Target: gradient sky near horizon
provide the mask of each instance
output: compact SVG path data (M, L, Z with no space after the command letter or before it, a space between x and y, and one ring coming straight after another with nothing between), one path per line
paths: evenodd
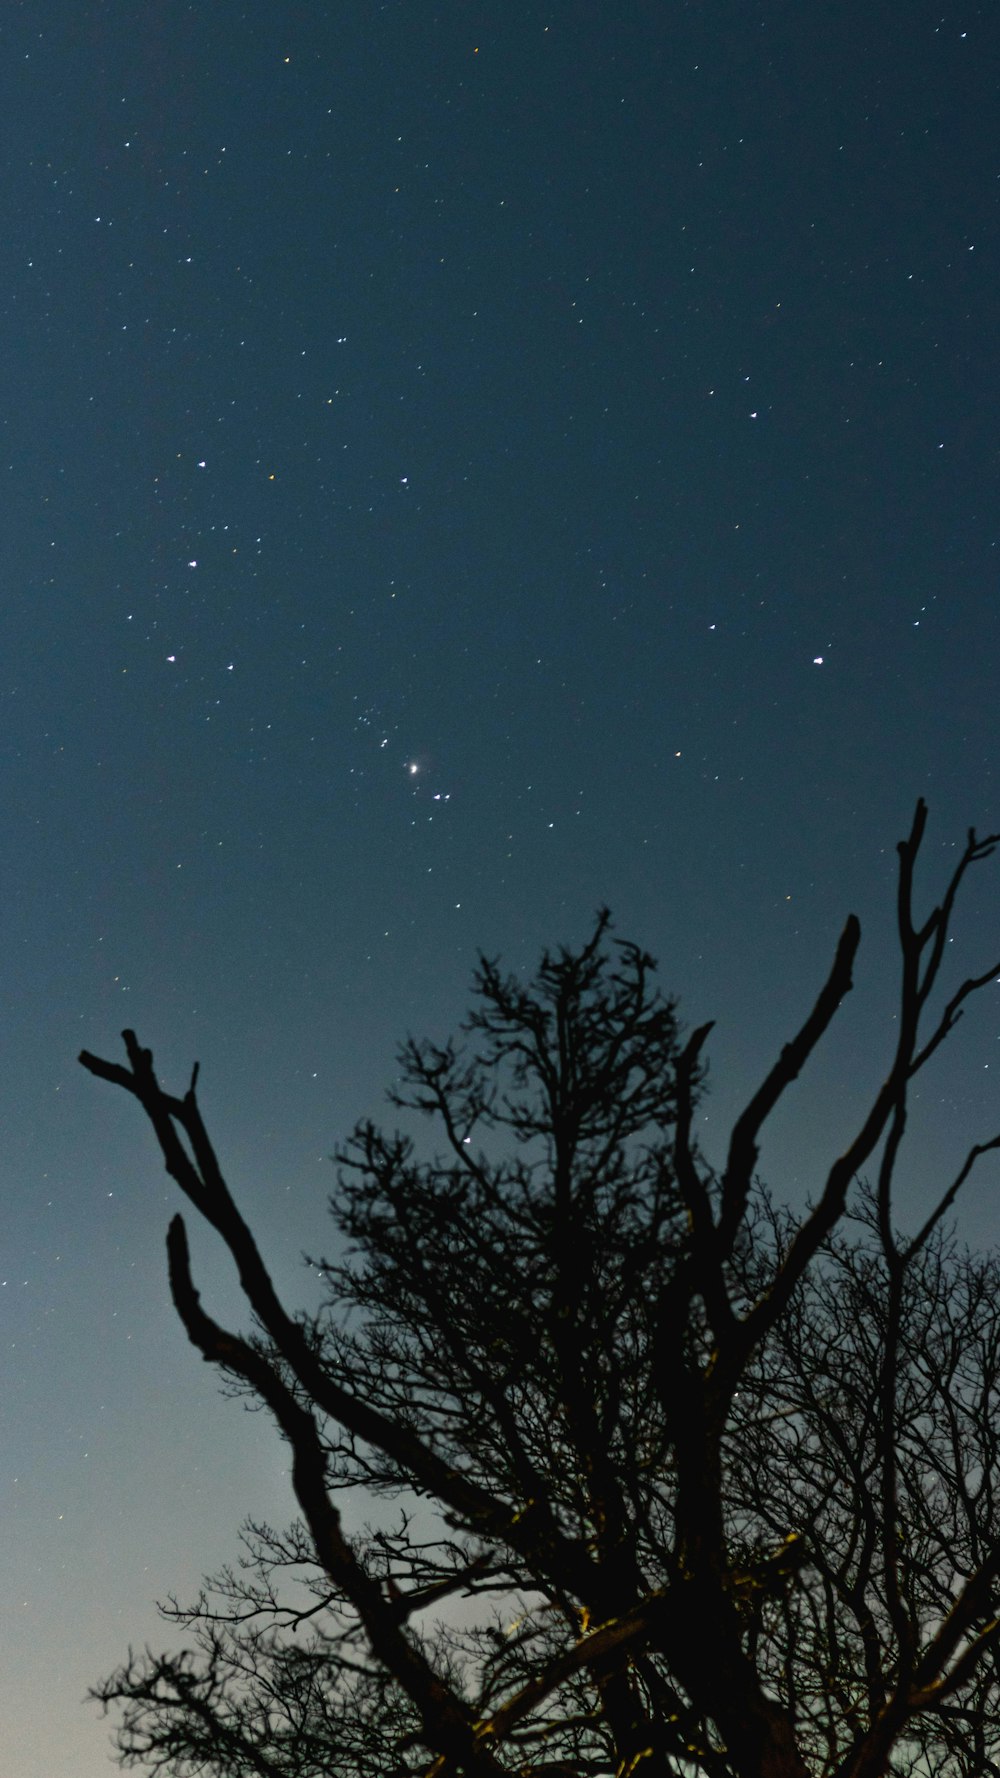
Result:
M135 1644L170 1645L153 1603L235 1556L240 1519L291 1515L282 1445L266 1420L220 1398L169 1308L162 1241L176 1199L136 1107L76 1066L80 1048L118 1055L120 1028L133 1025L173 1087L201 1060L201 1100L232 1184L289 1299L302 1292L299 1252L323 1247L331 1151L359 1116L377 1112L405 1031L442 1035L460 1020L479 948L527 969L544 945L582 940L600 903L656 955L689 1023L715 1016L706 1152L814 996L849 908L865 929L855 996L762 1153L776 1191L801 1199L841 1144L892 1042L894 848L922 794L931 806L921 888L939 891L968 827L999 828L1000 15L994 6L726 0L270 4L7 0L0 26L4 175L0 197L0 752L3 879L0 1284L0 1765L6 1778L98 1778L112 1770L109 1727L82 1695ZM1000 1121L1000 1007L986 999L920 1092L914 1201ZM998 877L982 866L956 931L956 971L1000 955ZM224 1261L199 1235L195 1275L213 1312L239 1313ZM1000 1168L967 1187L966 1227L992 1241Z

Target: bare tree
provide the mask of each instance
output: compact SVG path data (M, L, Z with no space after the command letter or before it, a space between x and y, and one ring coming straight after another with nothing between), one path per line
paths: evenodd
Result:
M168 1229L170 1289L188 1337L235 1391L270 1409L288 1445L301 1520L285 1532L248 1525L241 1563L165 1614L189 1636L182 1654L132 1658L96 1694L122 1708L122 1759L178 1776L480 1778L641 1773L642 1778L864 1778L924 1771L960 1778L1000 1773L999 1262L959 1250L947 1222L960 1187L999 1135L974 1145L915 1233L901 1234L892 1193L912 1086L1000 962L937 994L955 900L967 872L992 854L1000 836L970 836L938 906L917 922L912 880L927 816L922 802L899 852L898 924L901 970L894 1053L860 1123L804 1212L774 1205L755 1177L762 1125L810 1057L850 988L860 929L850 917L815 1004L733 1126L724 1167L713 1172L693 1139L708 1025L682 1039L674 1004L654 990L652 960L634 945L612 944L605 912L584 948L546 956L527 985L483 958L462 1044L406 1043L396 1107L437 1127L439 1152L363 1123L339 1157L337 1258L319 1262L329 1295L318 1316L288 1313L222 1175L192 1086L179 1098L160 1088L150 1054L126 1031L126 1066L83 1054L84 1066L134 1095L150 1120L170 1175L229 1248L254 1322L248 1336L222 1328L200 1304L180 1215ZM337 1500L344 1489L373 1502L365 1536L346 1536Z

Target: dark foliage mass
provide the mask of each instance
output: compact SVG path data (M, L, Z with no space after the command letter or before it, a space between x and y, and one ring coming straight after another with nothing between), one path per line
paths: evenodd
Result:
M268 1406L288 1444L300 1520L287 1530L248 1524L238 1565L215 1577L192 1605L165 1608L183 1652L132 1658L97 1694L119 1710L123 1761L182 1778L394 1778L666 1774L679 1778L861 1778L922 1772L957 1778L1000 1774L999 1263L956 1246L947 1214L976 1161L1000 1136L974 1146L916 1232L902 1236L892 1193L911 1085L998 965L935 996L956 894L968 869L991 854L998 838L970 838L938 907L915 923L912 878L926 818L921 804L900 853L898 1043L859 1127L800 1214L774 1203L755 1176L761 1125L805 1064L849 989L860 929L849 919L816 1003L734 1125L724 1168L709 1168L692 1136L709 1026L684 1037L641 949L612 941L606 914L583 949L546 956L528 983L483 960L462 1043L406 1043L396 1104L406 1127L434 1126L438 1149L364 1123L344 1149L332 1208L338 1236L320 1315L288 1314L221 1174L194 1092L175 1098L158 1085L150 1053L126 1032L127 1065L81 1059L141 1102L176 1183L231 1250L254 1322L248 1336L221 1328L199 1302L180 1216L167 1236L172 1297L192 1343L251 1404ZM348 1537L337 1502L369 1502L367 1533Z

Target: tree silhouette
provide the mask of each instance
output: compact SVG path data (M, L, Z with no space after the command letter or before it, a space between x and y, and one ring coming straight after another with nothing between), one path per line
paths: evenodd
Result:
M927 1770L953 1778L1000 1774L1000 1263L958 1248L947 1215L976 1162L1000 1137L974 1144L915 1233L900 1234L893 1191L911 1087L999 963L935 997L956 897L968 870L991 855L1000 836L970 836L938 906L916 923L912 880L927 816L922 802L899 852L898 927L901 968L895 1051L858 1127L801 1213L775 1204L755 1177L761 1127L820 1041L850 986L860 929L850 917L815 1004L733 1126L724 1167L713 1172L692 1135L709 1025L685 1037L642 949L612 941L606 912L583 949L547 954L527 984L483 958L462 1043L406 1042L395 1106L412 1125L434 1124L439 1150L364 1122L339 1157L337 1257L321 1262L327 1302L315 1316L286 1311L220 1170L192 1085L181 1098L161 1089L148 1052L126 1031L126 1066L83 1054L84 1066L134 1095L150 1120L170 1175L230 1250L253 1319L250 1335L227 1330L200 1305L180 1215L167 1234L171 1294L189 1338L233 1390L270 1409L288 1446L300 1520L286 1531L247 1524L240 1563L164 1614L187 1635L181 1654L131 1658L96 1694L123 1711L118 1747L125 1763L220 1778L564 1777L859 1778ZM372 1523L362 1536L345 1533L338 1499L369 1500Z

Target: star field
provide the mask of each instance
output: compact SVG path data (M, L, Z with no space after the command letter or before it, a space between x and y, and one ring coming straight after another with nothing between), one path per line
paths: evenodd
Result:
M267 1423L220 1399L186 1344L168 1301L162 1242L174 1198L137 1117L75 1066L81 1046L107 1056L127 1022L177 1087L200 1058L202 1101L233 1186L290 1298L309 1292L298 1254L321 1246L330 1152L358 1116L379 1113L399 1038L456 1026L479 947L517 967L585 933L599 904L656 955L689 1023L717 1017L703 1142L710 1147L816 990L847 909L863 919L858 988L838 1033L761 1160L776 1189L801 1196L887 1050L894 850L919 794L931 805L928 870L946 867L967 826L1000 827L996 729L1000 507L996 442L1000 171L996 113L1000 21L986 5L801 7L788 0L610 7L359 0L309 8L176 0L138 11L116 0L9 2L0 25L7 79L0 375L0 765L4 785L3 1388L4 1770L19 1778L92 1778L109 1769L108 1727L80 1697L132 1644L163 1641L153 1603L234 1556L239 1519L291 1511L281 1445ZM1000 1015L986 1007L922 1100L927 1173L1000 1119L993 1091ZM238 1314L238 1294L206 1237L194 1265L217 1314ZM987 1170L967 1212L975 1238L994 1238ZM986 888L955 945L997 918Z

